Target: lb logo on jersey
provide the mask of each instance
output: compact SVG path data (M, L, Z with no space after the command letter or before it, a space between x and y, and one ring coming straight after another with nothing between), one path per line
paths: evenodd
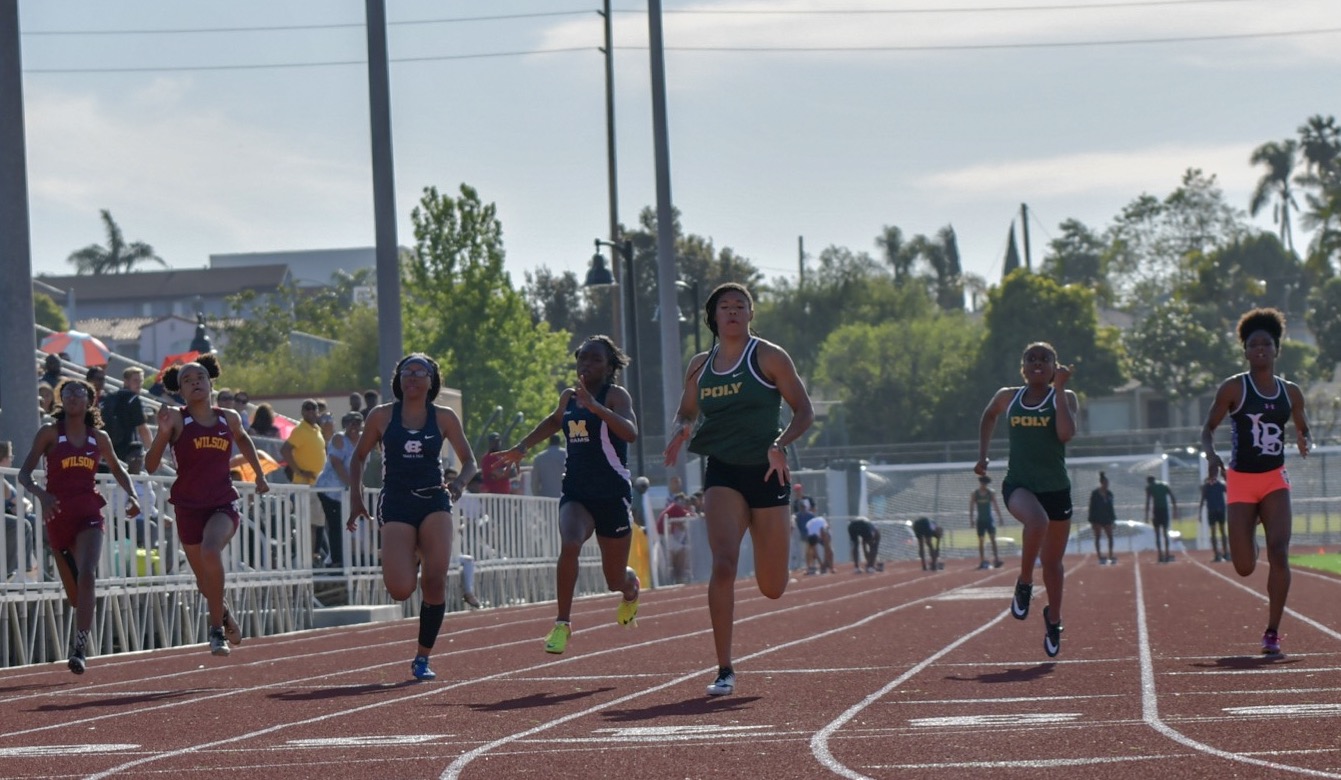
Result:
M421 457L423 452L423 441L412 439L406 441L404 445L404 452L406 456L413 457Z
M1252 435L1253 445L1262 455L1271 456L1281 455L1284 450L1282 426L1269 422L1262 422L1263 414L1248 414L1252 424Z
M589 440L590 436L587 429L587 420L583 419L571 419L567 421L568 428L567 437L570 442L585 442Z
M709 398L716 398L732 396L739 393L743 386L743 382L734 382L734 383L705 387L700 387L700 399Z
M1051 420L1051 416L1039 416L1018 415L1010 417L1010 427L1047 427Z

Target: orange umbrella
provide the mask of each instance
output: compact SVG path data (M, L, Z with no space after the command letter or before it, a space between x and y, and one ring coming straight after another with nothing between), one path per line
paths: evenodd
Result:
M42 351L53 354L66 353L71 361L84 366L106 366L111 350L99 339L87 333L75 330L54 333L44 338L41 343Z
M237 454L230 459L230 469L236 469L240 472L242 481L255 482L255 472L242 454ZM263 473L267 475L279 469L282 465L266 452L258 450L257 454Z
M159 377L165 371L171 367L177 365L183 365L191 362L197 359L201 354L197 351L190 351L186 352L165 356L158 373ZM156 376L155 381L158 381Z

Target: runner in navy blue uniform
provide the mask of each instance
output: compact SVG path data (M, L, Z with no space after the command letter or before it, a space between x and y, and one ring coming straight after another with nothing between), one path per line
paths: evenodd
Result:
M596 533L607 587L624 595L617 611L617 623L628 627L636 623L640 583L634 571L627 566L631 541L631 482L627 462L628 444L637 440L638 429L629 392L614 383L617 373L630 362L607 335L589 336L576 351L578 383L562 391L556 408L513 448L503 453L503 461L516 465L531 448L562 429L567 441L567 456L560 500L561 551L556 570L557 618L544 643L545 653L562 654L571 634L571 607L579 570L579 555L584 542Z
M1260 644L1264 655L1281 654L1279 630L1291 581L1288 555L1292 528L1292 514L1288 476L1284 467L1284 425L1292 420L1296 430L1296 445L1301 456L1306 457L1311 446L1304 397L1298 386L1274 375L1285 326L1284 316L1274 308L1258 308L1245 313L1236 327L1250 371L1226 379L1219 388L1202 431L1202 446L1210 478L1226 471L1228 544L1232 562L1239 576L1251 576L1257 564L1255 533L1259 521L1264 529L1269 567L1267 586L1270 615ZM1226 415L1230 417L1232 429L1230 462L1227 471L1214 446L1214 432Z
M814 418L810 399L786 350L754 336L749 329L754 314L752 297L744 286L728 282L715 288L705 303L705 320L717 343L708 351L691 358L677 415L671 422L664 463L673 467L686 440L691 451L707 458L705 478L705 521L714 562L707 594L719 671L707 694L722 695L733 693L736 680L731 660L736 572L741 542L746 531L751 533L757 584L763 596L780 599L788 583L790 470L785 449L809 428ZM793 414L785 430L779 430L781 401L786 400Z
M368 517L362 492L363 473L368 455L380 444L383 451L383 486L378 500L377 519L380 526L383 578L388 591L397 601L411 598L418 582L422 590L418 644L410 673L419 681L437 677L427 664L445 613L447 578L453 540L452 505L477 470L475 459L455 410L434 404L441 386L440 369L430 357L416 353L402 358L391 383L396 402L376 406L367 417L363 431L350 462L351 513L346 527L356 530L359 519ZM446 485L440 457L444 442L452 446L461 465L457 477Z

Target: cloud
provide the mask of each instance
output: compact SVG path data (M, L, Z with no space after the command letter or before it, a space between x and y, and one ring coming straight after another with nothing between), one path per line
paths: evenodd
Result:
M1247 164L1250 153L1260 141L1206 146L1165 145L1133 150L1085 152L1057 156L983 163L931 173L917 179L915 185L939 201L952 202L965 199L990 200L1019 197L1019 193L1030 193L1030 197L1060 197L1115 193L1133 197L1142 191L1161 196L1179 186L1182 173L1188 168L1198 168L1215 176L1226 191L1251 190L1260 174Z

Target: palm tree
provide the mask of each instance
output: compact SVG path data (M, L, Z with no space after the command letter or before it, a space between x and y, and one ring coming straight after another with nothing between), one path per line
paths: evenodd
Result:
M911 250L900 229L896 226L885 226L881 235L877 237L876 243L883 251L885 261L889 264L893 271L896 285L902 286L912 275L913 266L917 258L916 250Z
M93 244L71 254L66 260L75 265L77 274L81 275L120 274L134 271L136 265L148 262L153 262L167 268L167 263L160 257L155 254L151 246L142 242L126 243L120 228L111 216L108 210L104 209L99 211L107 234L107 246Z
M1290 253L1294 254L1294 248L1291 221L1291 209L1298 210L1292 187L1293 177L1299 145L1293 138L1278 142L1267 142L1253 151L1250 160L1253 165L1261 164L1266 166L1266 171L1259 180L1252 194L1249 211L1254 217L1274 197L1277 202L1274 211L1274 216L1280 225L1280 239Z

